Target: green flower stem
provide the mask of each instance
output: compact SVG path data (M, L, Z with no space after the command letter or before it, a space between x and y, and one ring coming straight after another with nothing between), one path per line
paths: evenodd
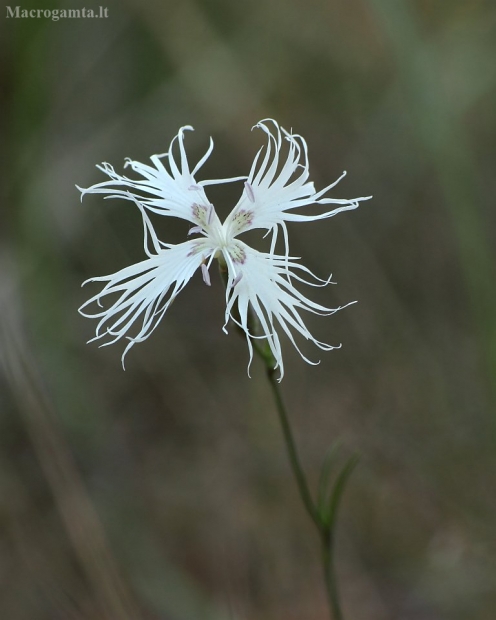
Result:
M257 340L252 341L254 350L264 363L276 406L292 471L296 481L301 499L306 510L317 529L321 540L325 582L331 611L331 620L343 620L340 604L334 561L334 522L337 506L347 475L343 476L343 485L334 488L339 492L331 494L331 513L328 518L324 505L319 509L313 499L306 476L300 462L295 441L274 368L276 362L268 346L262 347ZM227 267L223 260L219 257L219 270L223 282L227 287ZM252 334L257 334L257 327L255 318L252 313L249 318L249 327ZM245 336L244 331L237 326L240 334Z
M334 560L334 539L333 532L329 530L322 536L323 550L322 556L323 562L325 583L330 607L332 612L332 616L334 620L342 620L343 616L341 611Z
M267 364L267 374L274 398L279 418L283 433L290 464L298 487L301 498L306 510L318 529L322 530L322 525L320 517L311 495L306 477L301 466L299 459L295 442L280 390L279 384L275 376L275 370Z
M341 610L334 563L334 544L333 527L324 522L312 498L307 479L301 465L291 427L280 389L280 385L276 378L272 356L256 345L255 349L266 365L267 374L274 398L283 434L290 463L304 507L317 528L322 542L322 555L325 583L333 620L342 620L343 616Z

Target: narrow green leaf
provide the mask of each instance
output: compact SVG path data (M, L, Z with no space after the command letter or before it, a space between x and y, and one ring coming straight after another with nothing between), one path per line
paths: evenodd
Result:
M324 516L325 522L331 533L333 531L339 505L348 481L352 473L361 458L355 454L350 457L339 474L334 484L330 498L326 515Z
M320 515L323 517L328 498L328 491L333 464L336 455L341 446L341 442L338 440L332 444L326 454L322 467L319 480L317 504L317 508Z

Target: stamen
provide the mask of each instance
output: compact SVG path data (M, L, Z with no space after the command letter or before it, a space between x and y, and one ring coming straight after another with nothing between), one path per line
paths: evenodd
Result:
M206 264L202 262L201 267L201 268L203 280L207 286L211 286L211 283L208 269Z
M209 210L207 216L207 224L210 226L213 220L214 210L214 206L211 204L210 203Z
M191 191L198 191L202 189L201 186L193 184L188 189Z
M194 226L188 231L187 236L188 236L202 232L202 227L200 226Z
M255 198L252 186L246 181L245 181L244 185L249 200L253 203L255 202Z

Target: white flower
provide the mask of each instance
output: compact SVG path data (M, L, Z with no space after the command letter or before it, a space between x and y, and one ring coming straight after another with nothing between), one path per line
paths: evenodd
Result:
M146 339L156 327L175 298L200 267L205 284L210 285L209 269L214 258L219 259L227 268L226 305L224 331L231 318L246 334L251 363L253 352L252 338L265 338L282 378L284 370L281 346L278 329L285 333L304 359L310 363L297 346L294 337L297 332L322 350L331 350L335 347L316 340L307 329L300 315L301 309L328 316L341 308L329 309L308 299L295 287L294 282L302 282L315 286L325 286L331 280L320 280L290 255L286 222L319 220L356 207L369 196L345 201L323 197L340 179L317 193L309 178L309 167L306 141L300 136L288 133L272 120L265 120L256 125L267 134L267 146L258 152L248 177L198 182L195 176L212 151L213 142L206 153L191 172L184 147L184 132L192 127L181 128L167 154L151 156L152 166L129 160L125 163L141 177L133 179L117 174L108 163L98 167L111 178L80 192L106 194L106 198L120 198L132 201L140 209L144 226L144 248L148 258L140 263L127 267L114 274L89 280L105 282L104 288L79 308L82 315L99 319L94 340L108 338L103 347L124 337L129 340L122 357L122 362L131 346ZM205 185L244 180L244 189L240 200L222 224L205 193ZM167 244L159 240L150 221L149 212L186 219L194 225L188 233L199 236L176 245ZM237 238L241 233L258 228L272 232L270 252L259 252ZM316 216L293 211L311 204L339 206ZM275 254L278 229L283 231L285 246L284 255ZM172 150L177 139L181 161L179 167ZM102 308L90 314L85 309L95 302ZM104 310L101 302L112 297L113 301ZM290 147L283 157L283 136ZM257 333L253 333L253 315L258 323ZM303 277L306 273L315 281L309 282ZM168 170L162 163L161 158L167 158ZM135 325L135 335L128 335Z

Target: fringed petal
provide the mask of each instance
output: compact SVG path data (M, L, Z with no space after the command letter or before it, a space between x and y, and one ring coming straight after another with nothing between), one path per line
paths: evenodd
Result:
M192 240L160 251L141 262L125 268L109 276L92 278L86 282L105 282L104 288L81 306L79 312L86 317L99 319L95 337L91 340L108 339L101 346L111 344L125 337L129 340L122 357L123 367L125 355L135 343L143 341L153 332L171 304L187 283L198 268L213 251L206 240ZM91 312L86 309L94 304L101 308ZM130 333L135 326L134 335ZM102 305L109 302L106 308Z
M230 248L223 251L228 268L228 282L226 292L225 328L229 320L233 320L245 333L248 343L251 363L253 356L252 339L262 337L266 340L275 361L275 366L279 371L281 380L284 374L284 368L280 338L277 330L282 330L305 361L315 364L303 354L296 343L294 336L298 334L321 349L325 351L341 347L324 343L314 338L307 328L300 314L301 309L324 316L333 314L345 306L332 309L312 301L303 295L292 283L292 278L302 282L307 282L297 273L302 271L315 277L307 268L297 263L297 259L290 257L258 252L237 239ZM254 315L259 326L250 324L250 313ZM317 279L320 286L331 282Z
M83 197L86 193L98 193L105 194L107 198L118 198L138 202L145 208L157 214L181 218L196 224L198 223L194 216L194 205L206 207L210 204L203 188L203 181L197 182L195 178L196 174L212 152L213 142L211 141L208 150L191 172L184 145L184 133L194 129L190 126L185 126L180 129L177 135L172 141L168 152L163 154L151 156L152 166L128 159L124 166L131 168L138 176L134 178L118 174L110 164L104 163L97 167L108 176L111 180L98 183L86 189L79 188ZM177 142L179 152L179 163L174 154ZM162 159L167 159L168 167L163 164ZM216 181L206 181L205 184L212 184Z
M262 150L258 151L240 199L225 223L232 235L236 236L250 229L266 229L275 235L278 226L283 226L285 221L312 221L331 217L342 211L358 208L360 202L371 198L365 197L350 199L335 199L323 196L342 179L345 173L337 180L318 192L315 191L313 182L309 181L309 168L307 142L299 135L290 133L282 128L273 119L266 119L255 125L267 135L267 143L264 156L260 164ZM294 209L305 207L313 204L321 205L334 204L340 206L316 215L294 213ZM282 154L284 141L288 147ZM289 252L285 236L286 253Z

